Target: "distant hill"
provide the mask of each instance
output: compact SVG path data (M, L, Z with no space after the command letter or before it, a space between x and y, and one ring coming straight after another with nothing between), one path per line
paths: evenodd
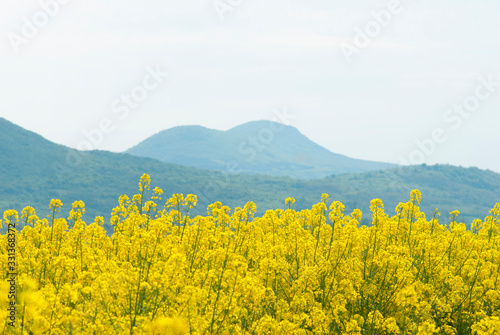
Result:
M397 165L356 159L333 153L310 140L293 127L270 121L254 121L233 128L227 131L220 131L197 126L182 126L169 129L152 136L125 152L142 157L154 158L164 162L230 173L234 172L280 176L286 176L301 179L311 179L347 173L356 173L379 170L397 167Z
M449 212L453 210L460 210L463 222L471 222L476 218L484 218L495 204L500 202L500 174L487 170L482 170L474 167L466 168L448 165L416 166L351 175L334 176L319 180L310 181L304 188L320 188L322 184L330 186L330 195L346 203L352 208L359 207L366 210L369 203L373 198L383 199L387 213L394 214L394 209L398 203L408 201L408 190L419 189L422 194L422 207L427 214L438 208L446 222L449 217Z
M322 193L328 193L331 200L341 200L346 204L346 213L355 208L363 209L364 216L363 223L368 224L370 220L369 203L372 198L379 198L384 201L386 212L392 215L397 204L408 200L410 191L417 188L423 193L422 207L427 213L436 208L441 210L443 220L447 220L449 211L457 209L461 211L460 219L469 224L473 218L484 218L496 202L500 202L500 174L484 170L441 165L433 166L419 166L350 175L333 176L309 181L289 178L255 175L234 175L165 163L152 159L102 151L81 152L51 142L0 117L0 213L11 208L21 211L24 207L30 205L36 208L40 218L49 214L49 203L52 198L61 199L64 204L61 217L67 217L73 201L82 199L86 204L85 221L90 222L99 214L109 219L111 211L118 203L118 197L123 194L137 194L139 178L144 173L151 174L152 187L158 186L165 191L163 203L174 193L192 193L198 196L199 202L193 214L204 214L208 204L218 201L233 208L253 200L257 205L259 214L263 214L267 209L284 208L284 198L291 196L296 199L295 209L309 208L320 200Z

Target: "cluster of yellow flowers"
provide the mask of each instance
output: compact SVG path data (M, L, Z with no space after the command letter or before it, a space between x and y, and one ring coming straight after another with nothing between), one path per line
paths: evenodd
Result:
M475 220L470 229L455 220L459 212L452 212L452 223L446 226L438 222L437 214L428 219L419 209L420 191L412 190L409 202L399 204L393 216L386 215L381 199L371 201L372 227L360 226L361 210L355 210L349 215L344 213L344 205L324 195L312 209L297 211L293 209L294 198L286 199L285 209L269 210L261 217L254 217L257 208L252 202L233 210L217 202L209 206L206 216L191 217L188 212L197 204L196 196L176 194L159 209L163 191L159 188L149 191L150 177L144 174L139 185L140 193L130 198L122 195L110 218L115 232L109 237L103 228L103 217L98 217L90 225L81 220L85 210L83 201L74 202L68 219L60 218L61 200L50 202L51 214L46 220L38 218L33 207L24 208L19 219L15 210L4 213L3 225L16 223L17 305L15 327L10 326L7 313L9 283L5 275L0 284L0 332L4 334L79 334L443 334L500 334L500 203L496 205L484 220ZM0 235L0 270L7 274L7 236Z

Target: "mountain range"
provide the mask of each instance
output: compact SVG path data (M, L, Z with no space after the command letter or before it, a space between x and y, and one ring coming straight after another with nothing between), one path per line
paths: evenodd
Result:
M327 177L309 180L286 177L213 171L164 162L150 158L139 157L124 153L115 153L104 151L79 151L51 142L0 117L0 213L8 209L22 210L26 205L36 207L39 218L48 215L50 199L59 198L64 204L60 217L67 217L73 201L82 200L86 203L85 222L92 222L98 214L109 220L111 211L118 203L119 196L123 194L132 195L138 193L138 182L143 172L151 175L153 187L158 186L164 190L163 203L174 193L196 194L200 200L192 214L204 214L208 204L218 201L233 208L237 206L242 207L250 200L257 204L258 214L263 214L267 209L284 208L284 199L293 196L296 200L295 209L309 208L320 200L323 193L329 194L331 200L344 201L347 213L358 207L365 213L363 223L368 224L370 220L369 204L371 199L379 198L384 201L386 212L393 215L395 206L401 201L408 201L411 189L419 189L422 193L422 207L428 214L436 208L440 209L444 220L448 220L448 212L457 209L461 211L460 219L469 224L474 218L484 218L495 203L500 202L500 174L475 168L465 168L446 165L402 167L353 174L331 175ZM168 145L182 145L174 137Z
M161 131L126 151L126 153L142 157L153 158L164 162L223 172L283 176L306 180L348 173L357 173L394 168L398 165L355 159L334 153L313 142L293 127L270 121L252 121L238 126L226 131L214 130L199 126L181 126Z

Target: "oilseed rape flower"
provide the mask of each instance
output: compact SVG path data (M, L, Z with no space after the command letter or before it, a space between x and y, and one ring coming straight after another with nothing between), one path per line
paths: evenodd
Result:
M163 189L150 188L151 178L145 174L140 178L138 195L121 195L111 213L112 235L105 232L103 216L84 223L85 203L74 201L67 217L60 214L63 204L55 198L49 205L51 212L47 218L38 219L34 208L26 207L21 213L21 223L16 231L16 323L9 324L7 308L11 286L7 280L9 238L5 232L0 237L0 267L5 278L0 283L0 323L2 334L209 334L495 334L500 333L500 204L496 204L484 220L476 219L470 227L458 221L459 213L452 213L452 223L448 226L440 223L437 212L428 220L419 207L422 196L418 190L411 191L409 201L399 203L392 216L379 198L371 202L372 226L359 225L363 213L358 209L346 214L344 204L323 194L318 204L303 210L293 210L294 198L286 198L285 209L268 210L259 218L254 202L232 209L217 201L207 207L207 215L192 217L189 211L198 203L195 195L175 194L162 202ZM3 214L3 226L19 223L18 212L10 209Z
M51 210L52 209L55 210L59 210L63 205L63 203L58 199L52 199L49 206Z
M285 203L288 208L290 209L293 204L295 203L295 199L291 197L289 197L285 199Z
M3 221L6 223L17 224L17 223L19 219L18 212L15 210L8 210L4 212L3 217Z

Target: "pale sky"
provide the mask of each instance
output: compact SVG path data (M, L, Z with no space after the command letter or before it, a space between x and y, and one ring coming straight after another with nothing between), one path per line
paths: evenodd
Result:
M16 1L0 0L0 116L55 142L75 148L123 151L161 130L181 125L200 125L224 131L249 120L275 120L277 111L291 115L285 122L297 128L306 136L329 150L355 158L397 163L445 163L500 171L500 19L500 2L496 0L469 1L463 0L391 0L387 1L351 0L342 2L331 0L184 0L180 1L162 0L66 0ZM92 144L87 140L85 132L96 135ZM95 134L100 125L106 132L100 137Z

